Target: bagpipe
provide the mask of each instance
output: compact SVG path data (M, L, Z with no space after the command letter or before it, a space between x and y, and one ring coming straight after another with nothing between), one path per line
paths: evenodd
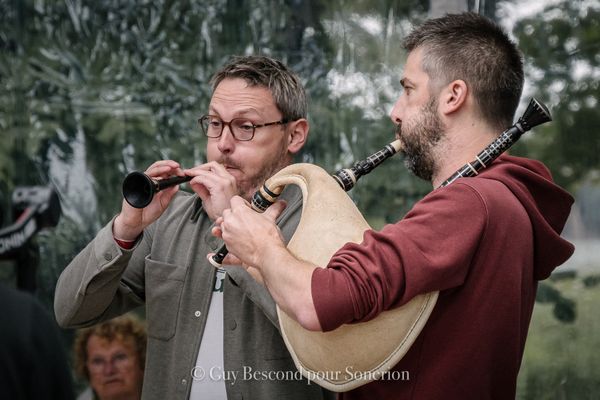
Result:
M379 378L397 364L410 348L425 325L437 301L438 291L417 296L401 307L385 311L371 321L342 326L330 332L315 332L306 330L284 312L278 308L279 323L284 341L299 371L307 378L325 388L337 392L350 390ZM301 163L287 166L268 179L252 198L251 206L258 212L263 212L272 204L287 185L298 185L303 195L302 215L296 230L288 244L288 250L298 258L318 266L325 266L335 252L349 242L360 243L366 230L371 229L359 210L346 192L354 186L359 178L369 173L387 159L401 150L400 140L396 140L365 159L357 162L350 168L342 169L331 175L316 165ZM533 98L523 115L476 156L474 160L466 164L444 182L440 187L450 184L459 178L475 176L515 143L527 130L552 119L546 106ZM135 207L143 207L150 203L154 194L161 189L187 181L191 177L175 177L162 180L153 180L138 171L127 176L123 184L123 194L127 202ZM228 250L224 245L209 261L219 267Z

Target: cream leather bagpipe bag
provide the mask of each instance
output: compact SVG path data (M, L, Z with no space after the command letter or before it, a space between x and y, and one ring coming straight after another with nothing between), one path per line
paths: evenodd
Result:
M425 324L435 304L438 292L417 296L402 307L384 312L374 319L367 322L342 326L330 332L315 332L306 330L279 308L278 313L281 332L298 370L308 379L329 390L336 391L347 391L379 378L385 372L389 370L406 354ZM265 186L274 192L280 192L281 188L289 184L297 185L301 189L303 196L302 218L288 245L289 251L298 258L320 266L325 266L333 254L348 242L360 243L366 230L371 229L360 212L347 194L330 175L321 168L311 164L293 164L281 170L266 182Z

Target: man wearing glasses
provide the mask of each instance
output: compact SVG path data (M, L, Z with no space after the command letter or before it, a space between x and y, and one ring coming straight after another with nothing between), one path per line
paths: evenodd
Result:
M144 173L155 179L163 179L174 175L194 177L189 183L195 194L180 192L176 186L158 192L147 207L138 210L123 202L121 211L69 265L61 275L56 289L55 308L58 321L64 327L81 327L109 319L145 304L148 327L148 346L142 398L147 399L216 399L235 398L256 399L319 399L330 396L315 384L309 385L297 371L278 331L275 305L267 291L253 280L242 267L232 266L219 271L209 264L205 255L221 247L222 242L211 235L211 228L235 194L248 200L265 180L292 161L293 156L303 147L309 131L306 96L298 77L280 62L266 57L235 57L212 78L213 93L207 114L199 119L200 129L207 138L207 163L185 170L175 161L163 160L153 163ZM290 187L281 195L288 200L288 208L279 220L284 234L289 240L300 218L301 196L296 187Z

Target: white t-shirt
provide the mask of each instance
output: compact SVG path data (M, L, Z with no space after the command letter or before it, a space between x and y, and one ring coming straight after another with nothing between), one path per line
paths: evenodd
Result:
M193 379L190 396L190 400L201 400L206 399L213 400L227 400L224 375L223 343L223 290L225 275L225 270L219 268L217 272L205 328L196 362L196 366L192 374Z

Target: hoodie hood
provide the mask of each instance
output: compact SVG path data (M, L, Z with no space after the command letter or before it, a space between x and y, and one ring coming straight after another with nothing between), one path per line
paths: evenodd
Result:
M555 268L564 263L574 253L574 245L560 236L570 212L574 197L554 183L549 170L539 161L507 155L502 155L488 168L478 176L482 178L498 180L508 187L521 203L528 214L532 224L534 236L534 252L535 258L534 275L537 280L542 280L547 278Z

